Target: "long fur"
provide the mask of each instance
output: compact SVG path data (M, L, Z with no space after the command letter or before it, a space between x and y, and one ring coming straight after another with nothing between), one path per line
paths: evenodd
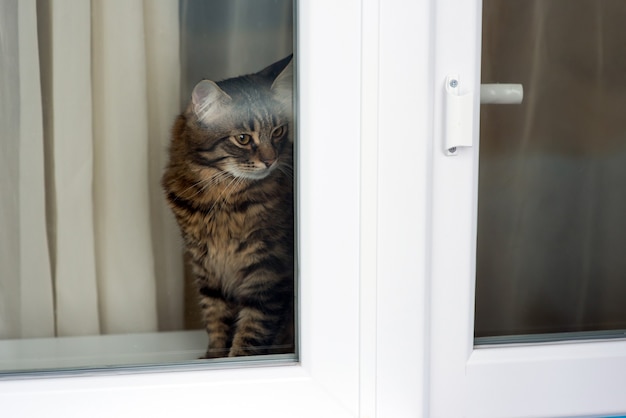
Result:
M293 171L292 74L291 57L287 57L255 74L235 78L216 83L203 80L195 87L189 107L176 119L172 132L169 164L162 178L162 184L169 204L177 219L196 280L202 312L209 340L206 358L257 354L294 352L293 314L294 306L294 234Z

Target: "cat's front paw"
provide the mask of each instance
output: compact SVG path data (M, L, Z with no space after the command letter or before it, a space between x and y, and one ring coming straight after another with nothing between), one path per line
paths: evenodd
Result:
M221 358L229 356L229 350L226 348L209 348L205 354L204 356L200 357L200 359L212 359Z

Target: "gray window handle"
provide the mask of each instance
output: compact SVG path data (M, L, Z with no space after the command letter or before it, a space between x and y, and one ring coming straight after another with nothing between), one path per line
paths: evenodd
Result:
M523 86L520 84L512 84L499 83L495 84L481 84L480 93L480 100L481 104L521 104L523 99Z

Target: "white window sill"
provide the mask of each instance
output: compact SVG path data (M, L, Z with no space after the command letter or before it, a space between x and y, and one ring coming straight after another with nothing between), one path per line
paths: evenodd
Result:
M274 364L278 362L294 361L295 355L267 356L260 356L243 359L227 359L205 360L199 358L204 354L207 336L203 330L187 331L72 337L8 340L0 341L0 375L15 377L17 372L32 372L39 375L43 372L105 370L115 367L132 367L131 371L140 370L133 366L150 367L158 370L171 365L201 368L213 368L252 365Z
M24 371L48 371L56 369L79 369L99 367L177 363L198 359L203 353L207 335L202 331L181 331L173 332L69 337L10 340L0 341L0 373Z

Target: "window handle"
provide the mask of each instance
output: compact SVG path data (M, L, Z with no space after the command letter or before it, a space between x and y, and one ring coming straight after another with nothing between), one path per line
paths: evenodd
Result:
M458 154L459 147L471 147L473 135L473 92L461 93L460 79L458 74L451 74L446 77L445 88L445 118L444 151L447 156L454 156ZM480 104L521 104L523 99L523 86L519 84L480 84Z
M480 93L480 100L481 104L521 104L523 100L523 86L520 84L510 84L499 83L495 84L481 84Z

